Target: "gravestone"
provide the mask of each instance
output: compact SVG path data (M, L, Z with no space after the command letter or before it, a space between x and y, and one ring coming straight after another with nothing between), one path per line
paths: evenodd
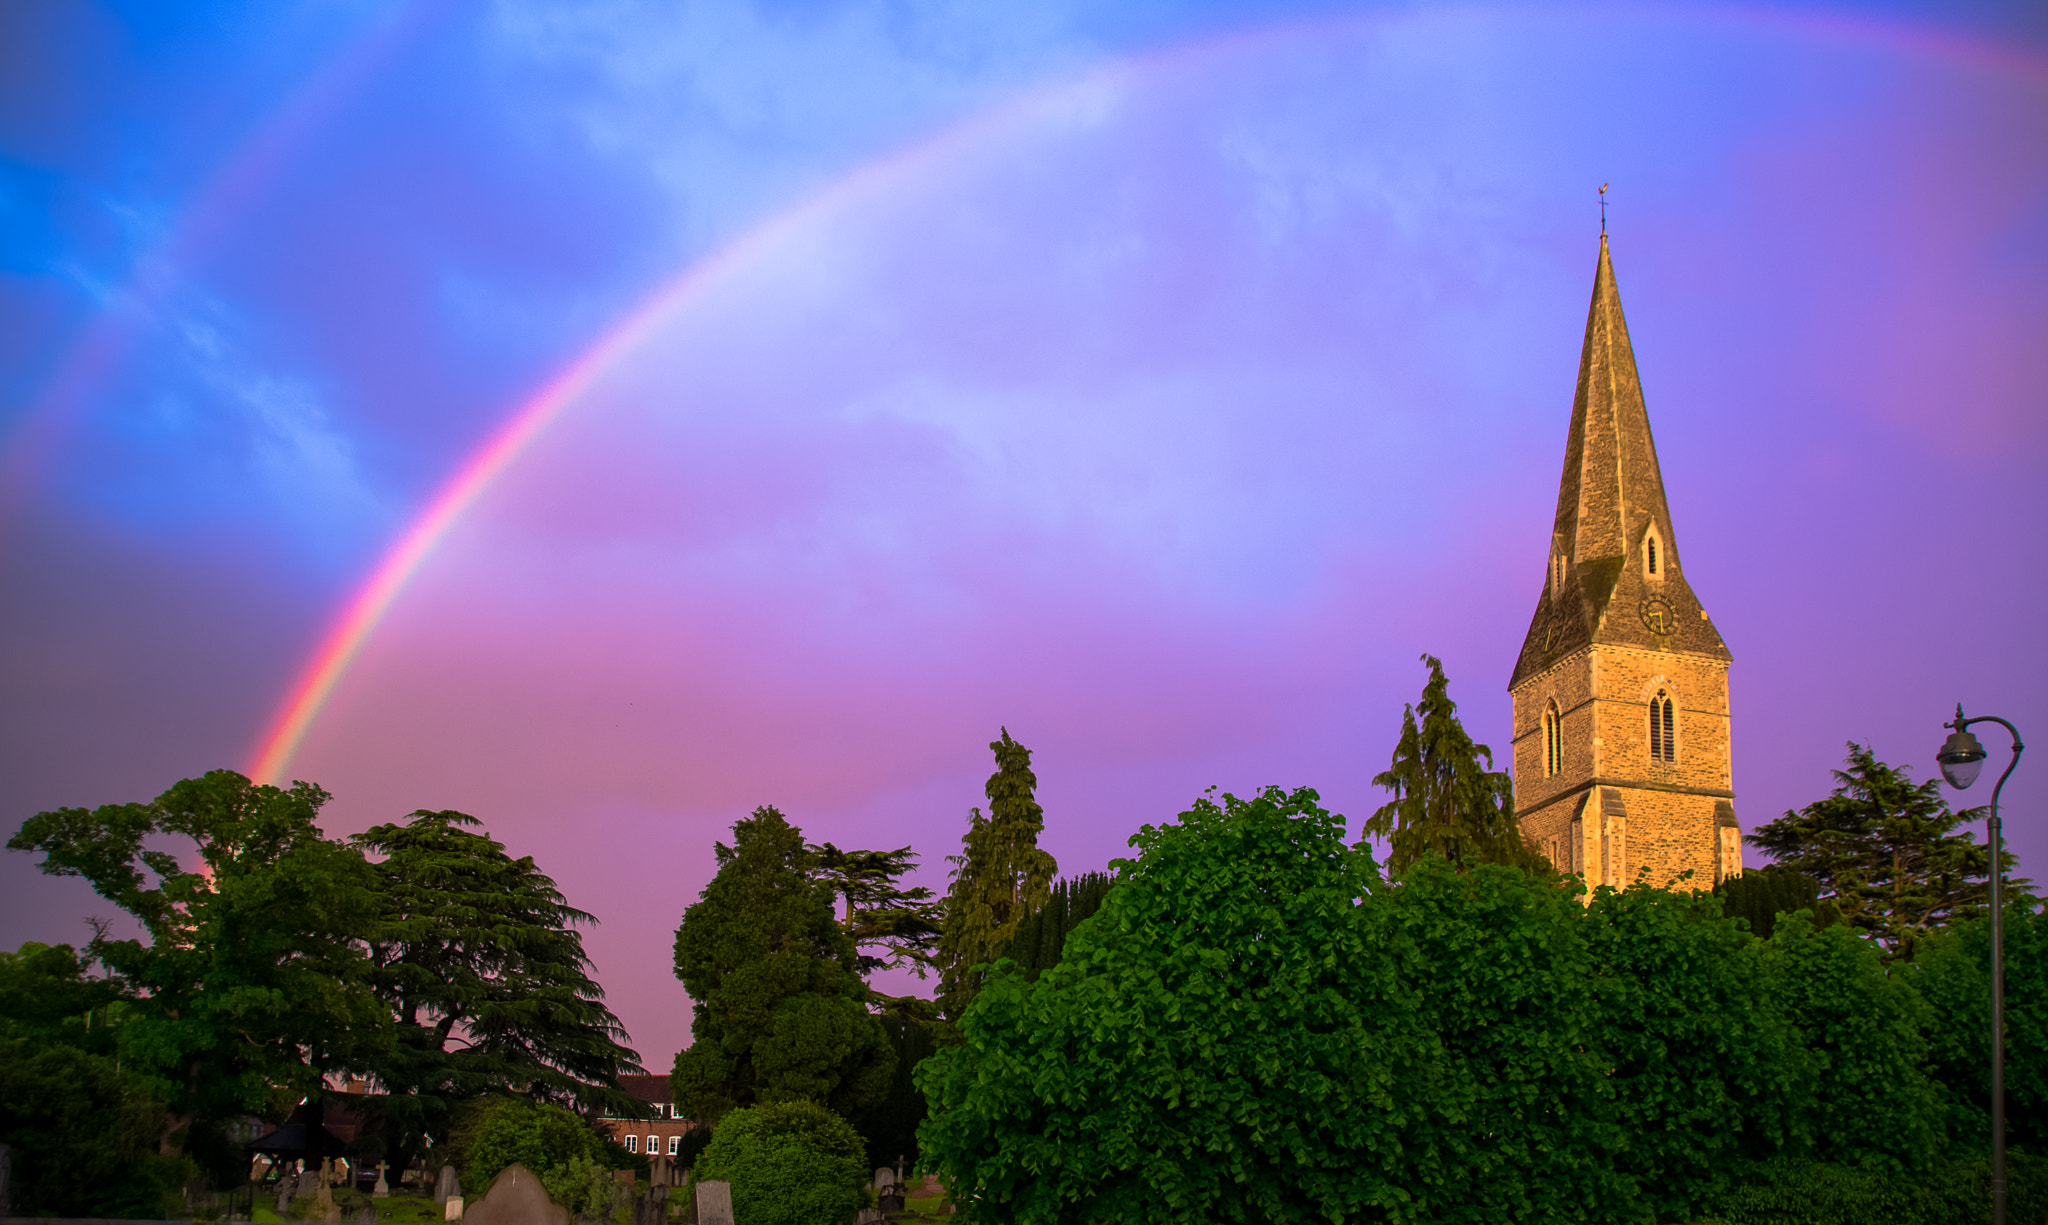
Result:
M318 1194L320 1186L320 1176L317 1170L303 1165L296 1178L296 1186L294 1192L295 1197L312 1197Z
M516 1163L507 1167L496 1176L487 1192L477 1205L467 1208L462 1217L467 1225L569 1225L569 1215L566 1209L552 1202L539 1178L522 1165Z
M444 1205L450 1196L461 1196L462 1190L454 1166L445 1164L438 1171L435 1184L434 1197L437 1204Z
M378 1214L376 1208L369 1206L365 1206L356 1215L354 1219L354 1225L378 1225Z
M332 1159L323 1159L320 1171L316 1178L317 1184L314 1196L314 1204L307 1218L322 1225L341 1225L341 1209L334 1199L332 1183L334 1171Z
M298 1180L294 1174L287 1172L280 1175L277 1185L275 1204L276 1214L281 1218L288 1216L290 1203L296 1192Z
M896 1181L894 1170L886 1165L875 1169L874 1174L874 1186L878 1193L885 1193L893 1187Z
M380 1162L377 1168L377 1177L371 1193L374 1198L388 1198L390 1191L386 1176L386 1163Z
M724 1181L699 1181L696 1188L697 1225L734 1225L729 1183Z
M449 1222L459 1221L463 1218L464 1208L464 1198L458 1194L448 1197L443 1206L444 1212L444 1221Z

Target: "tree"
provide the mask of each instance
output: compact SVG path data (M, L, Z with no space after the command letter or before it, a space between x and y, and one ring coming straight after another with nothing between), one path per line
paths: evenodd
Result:
M90 961L69 946L26 943L15 953L0 953L0 1143L10 1147L12 1214L95 1218L156 1216L162 1213L161 1195L182 1181L186 1163L154 1152L163 1129L163 1108L136 1079L119 1069L115 1032L127 1007L120 981L89 976Z
M942 1172L969 1219L1015 1223L1359 1220L1404 1225L1553 1220L1625 1223L1701 1219L1730 1187L1765 1179L1775 1157L1926 1175L1934 1170L1942 1104L1924 1068L1926 1010L1910 987L1885 973L1874 944L1841 925L1817 931L1801 913L1782 918L1769 942L1750 938L1710 895L1640 887L1583 891L1516 867L1424 856L1391 883L1307 789L1200 801L1173 825L1142 829L1099 913L1074 931L1059 962L1034 981L1000 967L959 1021L960 1043L926 1060L917 1076L933 1107L920 1133L925 1164Z
M1404 889L1388 889L1366 849L1344 845L1344 820L1322 809L1314 791L1271 788L1252 798L1201 799L1174 824L1142 828L1100 912L1071 935L1061 961L1032 984L1014 972L996 973L960 1021L962 1043L927 1060L920 1080L934 1108L920 1134L925 1157L976 1219L1018 1221L1444 1221L1587 1219L1620 1194L1602 1159L1615 1140L1600 1121L1601 1061L1584 1040L1584 954L1553 934L1580 907L1570 895L1503 868L1465 878L1425 864ZM1462 916L1445 903L1482 895Z
M1785 866L1773 864L1727 877L1711 891L1721 899L1725 915L1745 919L1750 931L1759 938L1767 939L1772 935L1778 915L1805 910L1813 912L1816 925L1825 927L1841 920L1832 903L1820 901L1820 883L1811 877Z
M551 1175L560 1183L562 1172L584 1163L606 1166L607 1143L583 1118L557 1105L523 1098L500 1098L483 1104L462 1128L459 1147L463 1177L479 1198L498 1174L513 1163L521 1164L546 1182Z
M226 1186L246 1175L247 1156L229 1142L224 1128L233 1118L271 1112L321 1088L326 1072L368 1066L384 1035L382 1010L369 989L365 942L377 919L372 873L359 852L324 838L314 820L328 793L301 781L286 789L255 785L231 770L178 782L152 802L45 811L26 821L8 846L42 853L44 873L83 876L96 891L140 920L149 940L93 940L90 951L124 982L135 998L120 1032L123 1065L168 1106L161 1146L196 1157ZM150 841L168 836L189 838L200 862L192 869Z
M1490 747L1473 742L1457 718L1441 661L1426 653L1420 657L1431 672L1418 705L1405 706L1401 732L1389 769L1374 777L1373 784L1393 792L1394 799L1374 812L1364 825L1365 833L1389 839L1388 867L1397 873L1433 852L1460 866L1490 861L1528 867L1548 866L1524 845L1514 814L1512 780L1506 772L1493 772Z
M712 1139L696 1163L696 1177L729 1182L734 1218L745 1225L800 1225L849 1220L862 1205L867 1178L863 1140L844 1119L807 1100L765 1104L729 1113L716 1127Z
M1876 759L1869 746L1849 742L1845 769L1834 771L1837 786L1830 796L1760 827L1746 840L1769 853L1778 865L1800 872L1819 882L1822 898L1833 906L1845 923L1875 936L1892 956L1911 960L1916 944L1941 926L1958 919L1985 915L1988 902L1989 850L1967 833L1952 833L1958 825L1978 818L1980 810L1950 811L1937 779L1914 783L1909 774ZM2025 890L2027 880L2008 880L2012 889ZM2015 862L2008 851L2005 862L2008 874Z
M1986 1152L1989 1139L1990 992L1989 915L1959 920L1922 941L1911 964L1898 969L1932 1009L1927 1029L1932 1072L1947 1099L1950 1132L1965 1151ZM2007 903L2004 926L2006 1081L2009 1139L2012 1144L2038 1153L2048 1142L2048 906L2033 898L2012 898Z
M1108 872L1089 872L1073 878L1062 878L1053 885L1044 904L1026 915L1003 955L1014 963L1027 979L1033 981L1060 961L1067 939L1078 926L1100 909L1114 883L1114 878Z
M695 903L685 910L675 941L675 971L694 1003L691 1046L677 1055L672 1080L675 1103L689 1116L713 1123L738 1106L801 1099L819 1102L843 1114L880 1098L889 1082L894 1060L880 1022L865 1009L869 992L859 975L859 959L850 935L834 918L831 886L821 880L799 832L774 807L762 807L733 826L733 845L714 844L718 871Z
M902 888L900 879L915 867L916 854L907 846L891 851L841 850L829 842L808 848L816 865L816 873L844 903L843 923L860 954L860 972L865 975L881 969L912 966L922 978L935 957L940 933L941 907L928 887ZM870 949L883 951L881 957L868 953Z
M576 927L595 920L570 905L530 856L514 859L466 813L420 810L401 823L375 826L355 839L357 847L383 858L373 868L379 911L369 950L371 988L389 1012L395 1036L374 1070L391 1094L375 1102L406 1150L421 1135L445 1139L453 1105L481 1094L510 1092L629 1117L638 1106L615 1086L618 1075L643 1071L591 970Z
M1012 940L1022 919L1045 901L1058 867L1053 856L1036 845L1044 826L1043 810L1035 798L1036 777L1030 768L1031 752L1012 738L1004 726L999 741L989 743L998 767L985 784L988 812L972 809L961 855L948 858L955 866L947 899L940 948L942 1006L949 1016L959 1016L980 986L978 967L996 959Z

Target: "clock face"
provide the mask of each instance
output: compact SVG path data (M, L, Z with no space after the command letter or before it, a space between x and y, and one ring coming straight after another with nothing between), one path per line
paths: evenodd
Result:
M1653 633L1661 636L1670 634L1674 629L1676 621L1673 609L1667 601L1660 597L1649 597L1640 604L1640 615L1645 626Z

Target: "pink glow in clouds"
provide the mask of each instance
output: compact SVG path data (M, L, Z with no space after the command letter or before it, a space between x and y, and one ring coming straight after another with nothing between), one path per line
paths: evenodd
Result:
M1049 94L831 197L664 300L530 403L406 539L295 698L304 740L273 739L266 763L335 791L335 825L354 828L418 807L470 810L603 920L590 942L616 1006L656 1068L687 1038L687 1004L667 968L674 921L711 872L710 842L755 803L778 803L815 841L918 848L934 884L989 766L984 744L1003 723L1036 751L1050 845L1068 871L1102 867L1140 823L1168 818L1205 785L1315 784L1337 809L1362 817L1426 649L1443 655L1474 734L1506 750L1506 679L1540 576L1594 252L1593 186L1614 181L1616 263L1693 581L1734 647L1738 807L1750 825L1821 794L1849 736L1924 774L1947 706L1960 699L2039 726L2042 470L2039 337L2048 323L2048 97L2038 75L1807 30L1673 19L1461 16L1299 31L1169 58ZM1960 574L1935 568L1964 502L1996 547ZM1982 639L1934 658L1962 598ZM2022 855L2048 863L2038 826L2015 837ZM2008 802L2042 794L2021 772Z

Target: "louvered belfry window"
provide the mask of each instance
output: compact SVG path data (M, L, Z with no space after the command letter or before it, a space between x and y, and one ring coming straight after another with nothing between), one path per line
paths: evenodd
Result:
M1674 710L1672 700L1661 690L1649 703L1648 723L1651 761L1675 762Z

